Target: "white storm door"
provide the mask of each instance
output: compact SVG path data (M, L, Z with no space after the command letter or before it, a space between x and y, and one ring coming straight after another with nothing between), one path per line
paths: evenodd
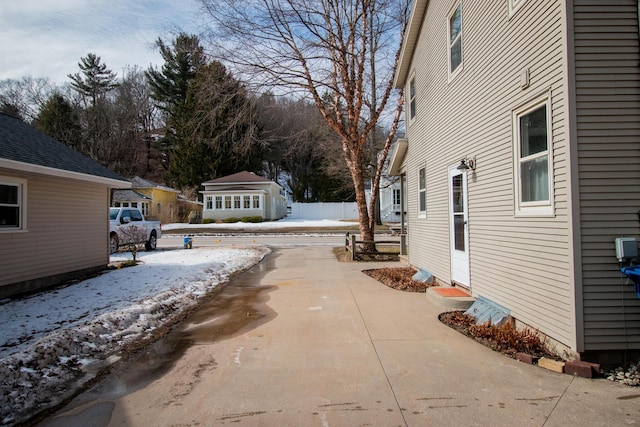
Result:
M470 287L469 248L468 225L467 200L467 172L451 168L449 174L450 208L449 207L450 222L450 244L451 266L451 280L466 287Z

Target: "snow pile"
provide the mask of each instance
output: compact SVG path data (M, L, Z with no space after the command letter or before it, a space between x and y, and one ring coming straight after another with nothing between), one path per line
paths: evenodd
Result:
M246 269L259 262L270 251L263 247L245 248L199 248L191 250L172 250L138 253L140 265L106 272L97 277L17 300L0 300L0 358L0 424L5 425L24 421L40 410L58 404L109 365L118 361L123 350L139 345L152 338L161 330L181 319L188 310L196 305L200 298L228 279L232 273ZM126 259L131 254L117 254L112 257L112 262Z

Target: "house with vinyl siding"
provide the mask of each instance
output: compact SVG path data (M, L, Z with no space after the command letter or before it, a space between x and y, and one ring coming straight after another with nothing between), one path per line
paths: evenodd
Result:
M111 189L131 186L128 181L97 163L35 129L30 125L16 118L0 113L0 298L34 291L103 269L109 262L108 234L109 229L108 210Z
M614 242L620 236L640 239L640 52L637 0L415 0L394 85L405 93L406 136L391 155L391 171L407 183L408 263L431 272L441 284L459 286L508 310L517 323L537 329L570 357L606 361L631 353L640 353L640 298L621 273Z
M207 181L202 184L203 205L202 220L220 221L232 218L239 219L245 217L260 217L268 221L281 219L287 216L287 206L286 199L283 194L283 188L277 183L248 171L242 171L237 173Z

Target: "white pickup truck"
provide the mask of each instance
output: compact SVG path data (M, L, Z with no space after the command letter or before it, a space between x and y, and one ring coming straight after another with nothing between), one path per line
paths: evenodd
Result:
M157 239L161 237L161 223L158 221L145 220L140 210L135 208L110 208L109 213L110 220L109 235L109 243L110 253L115 253L119 247L133 243L138 244L144 243L146 250L156 250Z

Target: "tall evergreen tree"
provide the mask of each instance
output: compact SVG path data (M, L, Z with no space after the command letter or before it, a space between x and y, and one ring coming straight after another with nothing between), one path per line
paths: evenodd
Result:
M80 94L91 99L91 105L95 107L100 97L117 87L117 74L107 68L106 64L101 63L101 58L93 53L88 53L87 56L82 58L78 65L82 73L68 74L68 76L72 81L71 86Z
M35 127L53 138L58 140L75 149L79 149L82 138L82 130L77 112L69 102L59 93L55 92L48 100L40 111L34 123Z
M254 143L252 121L252 109L245 90L240 83L229 74L221 63L215 61L200 69L190 85L186 102L178 109L172 120L177 126L173 129L176 143L172 151L171 160L166 179L174 185L181 187L196 187L206 180L244 170L260 172L262 163L259 150Z
M155 42L165 62L160 70L151 66L145 73L150 84L153 99L159 103L158 105L169 114L176 114L178 109L186 103L190 84L198 72L206 63L204 51L197 36L180 33L169 46L160 38Z

